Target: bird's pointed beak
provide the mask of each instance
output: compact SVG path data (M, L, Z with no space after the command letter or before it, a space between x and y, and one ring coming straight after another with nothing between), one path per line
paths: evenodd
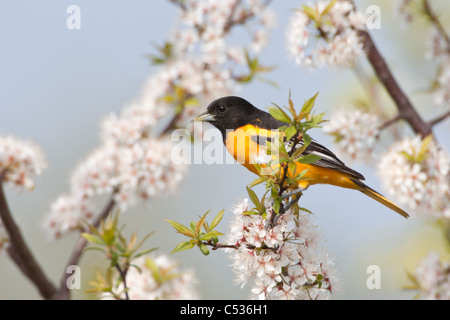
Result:
M215 119L214 115L211 114L206 111L195 118L194 117L193 121L203 121L210 122L215 120Z

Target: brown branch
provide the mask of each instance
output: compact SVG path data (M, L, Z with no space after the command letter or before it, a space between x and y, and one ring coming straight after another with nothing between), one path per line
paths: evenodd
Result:
M441 36L445 41L447 45L447 50L450 54L450 38L448 34L447 34L438 17L431 7L428 0L423 0L423 8L425 13L431 21L431 22L435 27Z
M35 285L41 296L45 299L54 299L58 298L57 292L56 288L43 271L38 263L35 259L23 237L20 229L12 217L3 189L3 179L6 174L6 169L0 175L0 217L8 234L9 242L8 253L14 262L25 276Z
M279 187L278 197L282 197L283 193L290 187L284 185L287 178L288 173L287 162L285 162L280 164L280 167L284 170L280 182L278 183ZM293 155L296 150L295 147L303 137L303 132L301 132L294 135L294 139L292 145L292 147L289 153L289 158L292 158ZM273 209L268 219L268 226L269 228L273 228L275 224L276 220L277 213ZM280 215L285 213L285 210L283 202L281 200L279 212L278 214Z
M124 269L123 271L118 263L116 263L115 267L118 271L122 280L124 288L125 298L125 300L130 300L128 292L128 290L126 282L126 276L128 269L129 268L125 267L125 271Z
M417 135L418 133L423 137L427 136L432 133L432 128L418 113L407 96L401 88L391 71L384 58L379 51L374 42L370 34L365 30L357 30L359 36L362 42L365 53L368 60L372 66L377 76L396 105L398 112L398 120L402 119L406 121ZM356 6L353 0L351 0L354 10L356 10Z
M378 127L378 130L381 131L392 125L401 119L401 118L400 114L398 114L396 115L382 124Z
M429 121L429 125L432 126L433 126L439 123L444 120L448 117L450 117L450 110L448 111L442 115L437 117L437 118L434 119Z
M364 30L359 30L358 32L363 44L367 58L379 79L395 103L398 111L399 119L403 119L408 123L415 133L419 134L424 137L432 133L432 128L429 123L425 122L416 110L397 82L390 70L385 60L374 43L372 38L368 32Z
M59 295L61 299L70 299L70 291L67 285L67 281L70 275L65 272L69 266L78 264L79 261L82 255L83 251L87 244L87 240L80 236L76 245L75 246L69 259L60 282L60 286L58 295ZM106 218L113 209L115 207L116 203L114 199L114 196L117 191L116 189L112 194L111 198L102 211L96 218L92 223L95 228L99 226L102 221Z

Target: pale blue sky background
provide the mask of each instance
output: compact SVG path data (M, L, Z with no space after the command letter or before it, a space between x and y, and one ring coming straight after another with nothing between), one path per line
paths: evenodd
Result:
M127 1L110 0L82 1L16 0L3 5L0 14L0 135L12 134L23 139L31 138L44 149L49 167L37 181L37 186L33 193L6 190L10 206L32 250L51 278L58 282L76 237L69 237L56 243L48 243L40 228L40 220L58 194L67 190L70 172L98 143L100 121L111 111L118 111L136 96L153 70L144 56L153 52L152 44L163 42L173 25L177 10L165 1ZM360 193L328 186L318 186L307 191L302 199L302 205L315 213L315 222L323 232L329 254L337 257L337 265L345 284L346 292L336 298L376 299L381 298L409 298L413 295L398 288L407 282L403 272L413 264L430 244L420 237L425 234L428 239L438 237L432 229L411 219L407 221ZM176 244L184 239L162 220L166 218L187 223L211 208L213 214L224 208L227 212L219 230L226 231L232 205L246 196L245 186L255 177L239 165L193 165L177 193L143 208L136 208L122 215L122 221L130 232L138 229L141 235L157 230L147 243L149 247L159 247L160 253L169 253ZM270 43L260 56L263 64L279 66L269 77L280 85L277 89L257 81L237 93L262 108L273 102L285 104L290 89L297 106L318 91L317 111L329 111L345 102L351 94L362 90L353 74L345 71L322 70L312 73L299 69L288 59L284 39L289 10L303 1L273 1L279 22L270 37ZM410 32L391 29L392 15L390 7L382 7L382 29L371 32L406 92L413 93L422 88L432 76L431 65L423 60L422 44L413 47L412 40L424 36L419 28ZM246 299L248 291L232 284L233 276L229 261L224 252L216 251L205 257L197 250L171 255L183 267L194 268L199 279L201 297L211 299ZM39 297L36 291L5 256L0 256L0 299L22 298L34 299ZM104 266L96 253L87 252L81 264L85 290L94 270ZM379 265L382 273L382 290L368 290L366 286L366 268L373 264ZM66 29L66 7L76 3L81 9L81 30ZM364 174L369 185L381 191L378 178L371 167L360 165L352 166ZM414 95L414 102L431 116L436 110L424 96ZM440 140L448 148L448 122L437 127ZM315 129L313 136L332 149L331 139ZM370 1L357 1L364 9ZM74 297L84 297L80 289ZM386 147L390 141L382 141Z

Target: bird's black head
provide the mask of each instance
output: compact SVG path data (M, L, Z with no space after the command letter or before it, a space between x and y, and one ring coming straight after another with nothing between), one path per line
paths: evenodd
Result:
M258 113L263 112L244 99L236 96L226 96L213 101L207 108L207 110L196 118L193 120L200 121L205 121L210 123L220 130L224 136L226 130L235 130L240 127L249 123L258 116Z

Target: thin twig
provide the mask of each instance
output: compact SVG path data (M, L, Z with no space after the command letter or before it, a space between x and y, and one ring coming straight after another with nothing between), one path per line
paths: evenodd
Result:
M122 280L124 288L125 295L125 299L128 300L130 300L128 292L128 290L126 282L126 276L128 268L127 268L124 270L121 269L118 263L116 263L115 267L118 271Z
M378 130L381 131L392 125L401 119L403 119L402 118L400 114L398 114L396 115L382 124L378 127Z
M67 263L62 277L60 283L59 295L60 295L62 299L70 299L70 291L67 285L67 280L70 275L65 272L69 266L73 265L77 265L82 255L84 249L87 244L87 240L83 237L80 236L77 242ZM93 227L98 227L102 221L106 218L116 205L116 201L114 200L114 196L117 191L114 191L110 199L100 214L95 219L92 224Z
M448 117L450 117L450 110L448 111L442 115L437 117L437 118L434 119L429 121L430 126L433 126L439 123L444 120Z
M428 0L423 0L423 6L425 14L428 16L431 21L431 22L435 27L441 36L445 41L447 45L447 50L450 54L450 38L449 36L446 32L435 12L432 9L430 4Z
M279 184L280 189L279 187L278 197L282 197L283 193L289 188L286 186L284 186L285 180L286 182L288 172L287 163L282 163L281 166L284 169L282 178ZM302 138L303 134L304 133L297 133L294 137L292 147L289 153L289 157L291 158L296 150L295 147ZM272 210L268 220L269 220L268 225L271 229L274 226L275 222L276 214L275 210ZM283 214L284 212L284 205L281 201L280 206L279 214Z

